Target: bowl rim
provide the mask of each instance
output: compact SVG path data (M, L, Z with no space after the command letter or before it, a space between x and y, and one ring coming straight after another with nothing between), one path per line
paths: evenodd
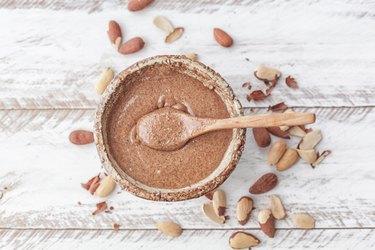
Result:
M230 161L220 173L200 186L184 190L176 191L171 191L160 189L157 191L151 191L146 189L148 186L131 179L131 177L123 178L119 172L124 171L116 167L117 163L113 163L110 158L106 146L104 142L105 132L103 125L105 117L103 116L110 101L123 83L126 77L145 67L158 63L175 64L184 64L190 71L197 70L202 74L213 79L215 84L227 95L230 106L237 116L243 115L243 109L241 104L229 84L225 81L221 75L209 67L200 62L194 61L182 55L160 55L143 59L135 63L119 73L111 82L106 89L97 108L95 116L94 133L95 142L97 150L102 166L105 170L118 184L121 188L133 194L138 197L149 200L158 201L179 201L191 199L199 197L215 189L225 181L234 170L242 154L246 138L246 129L235 129L236 134L232 137L231 144L234 143ZM156 188L149 187L151 190ZM218 167L222 164L224 158Z

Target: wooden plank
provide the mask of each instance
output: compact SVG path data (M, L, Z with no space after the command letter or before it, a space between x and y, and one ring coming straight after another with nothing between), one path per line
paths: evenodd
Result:
M77 129L92 129L94 110L47 110L41 111L19 110L11 111L0 111L0 162L0 189L3 193L3 197L0 201L0 228L69 228L110 229L115 221L126 226L127 229L153 229L156 222L163 219L171 219L177 221L185 228L201 229L212 228L235 228L240 227L235 219L235 203L242 195L248 195L248 188L258 177L267 172L275 170L266 165L267 149L260 149L254 145L251 131L249 131L245 150L239 164L234 172L221 188L227 191L229 208L228 213L232 218L224 226L212 224L201 213L201 205L208 200L204 197L189 201L173 203L153 202L142 200L123 191L109 196L108 203L116 208L112 214L101 214L95 217L91 215L96 203L102 200L88 194L79 184L99 172L100 166L94 145L77 146L70 144L67 138L70 131ZM369 191L374 179L373 159L375 108L304 108L297 111L309 111L317 113L317 124L312 127L322 129L324 140L317 146L320 151L330 149L334 151L321 165L314 169L300 161L292 169L278 174L281 183L271 193L279 194L284 202L289 215L299 212L308 212L316 218L318 228L375 227L375 195ZM267 195L253 196L257 209L268 207ZM293 228L292 222L288 219L277 224L280 228ZM259 228L254 216L245 227L252 228ZM298 140L292 140L288 145L295 146ZM265 109L256 109L257 113L264 113Z
M162 234L155 230L122 230L115 232L112 230L0 230L0 247L6 249L73 249L160 249L211 249L215 250L220 249L229 249L228 240L234 230L185 230L179 238L171 238ZM373 249L375 246L375 229L352 229L340 230L334 229L326 230L313 230L309 231L301 230L278 230L275 239L268 238L257 230L248 230L246 231L259 237L262 242L256 249L368 249Z
M0 109L35 109L95 108L99 99L93 91L93 86L103 67L111 66L118 72L140 59L159 54L183 54L189 52L198 52L201 61L211 66L223 75L232 86L244 105L262 107L281 101L287 101L289 105L298 106L375 106L375 77L371 70L375 67L375 29L370 29L375 23L371 2L354 3L347 1L334 2L320 1L290 1L286 2L270 1L260 3L253 1L219 1L202 3L195 1L179 1L156 1L153 7L139 13L124 11L125 2L121 1L111 4L105 4L100 1L91 2L61 1L6 1L0 2L0 18L2 25L0 32ZM254 104L245 100L246 91L241 87L242 83L249 81L254 82L253 69L262 63L279 68L285 76L292 75L298 80L301 88L297 90L288 89L282 81L267 101ZM116 53L110 45L106 33L108 19L117 19L123 28L125 40L135 36L142 36L146 42L145 49L133 55L125 56ZM164 34L152 25L152 18L158 15L164 15L173 21L174 25L186 27L186 31L183 38L168 46L163 42ZM216 44L211 34L213 26L221 27L229 32L235 40L235 45L229 49L224 49ZM43 10L27 10L32 7L43 8ZM12 10L19 7L25 10Z

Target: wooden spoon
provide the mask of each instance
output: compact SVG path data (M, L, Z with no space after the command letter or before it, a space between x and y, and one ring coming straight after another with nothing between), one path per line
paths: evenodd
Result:
M170 108L161 108L142 117L138 121L136 127L137 137L142 144L154 149L168 151L176 150L184 146L190 139L209 132L217 130L239 128L253 128L262 127L285 126L303 125L315 122L315 113L291 113L269 114L264 114L248 116L243 116L224 119L216 119L195 117L176 109Z

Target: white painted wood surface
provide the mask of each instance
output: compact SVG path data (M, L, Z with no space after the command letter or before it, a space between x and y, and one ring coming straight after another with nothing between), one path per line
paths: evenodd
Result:
M126 1L107 2L97 1L7 1L0 1L0 169L0 190L3 196L0 200L0 249L121 249L226 249L229 236L237 229L244 229L257 235L262 241L261 249L318 249L375 249L375 195L372 191L375 183L374 160L375 140L375 28L375 3L368 1L171 1L156 1L150 8L138 13L129 13L126 9ZM108 203L116 208L111 214L90 215L99 199L88 194L79 184L101 171L94 145L80 146L71 145L67 138L70 131L76 129L92 129L94 110L99 98L92 89L102 67L110 66L118 71L145 57L160 54L182 54L187 52L198 52L201 61L211 66L223 75L232 86L246 107L257 107L255 113L264 113L268 105L283 101L301 111L316 111L318 122L312 127L322 129L324 139L318 146L319 150L331 149L333 153L314 170L301 161L290 170L279 174L280 184L271 193L279 194L284 202L288 213L308 212L317 219L317 230L307 231L294 229L289 219L277 223L278 231L275 239L268 239L260 232L254 216L244 228L235 222L235 204L257 177L270 170L266 163L266 150L254 146L250 130L243 156L235 171L221 187L228 193L230 220L223 226L211 224L201 213L200 206L207 198L175 203L159 203L142 200L123 191L108 197ZM290 74L299 81L300 90L288 89L282 80L267 100L259 103L247 103L241 84L247 81L255 82L252 71L260 62L279 68L285 76ZM114 52L105 35L108 19L117 19L122 26L125 39L140 35L146 40L146 49L134 55L123 56ZM184 26L186 31L182 39L171 45L163 44L163 34L151 24L155 15L165 15L177 26ZM155 231L155 222L168 218L179 222L185 230L180 238L170 239ZM235 45L229 49L223 49L214 42L211 31L214 26L222 27L235 37ZM254 197L257 209L269 206L265 195ZM112 232L113 223L121 224L120 233ZM292 139L289 145L295 145L297 141Z

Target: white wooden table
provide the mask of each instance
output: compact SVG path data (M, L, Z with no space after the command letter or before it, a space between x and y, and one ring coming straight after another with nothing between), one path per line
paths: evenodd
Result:
M141 12L131 13L126 10L127 1L61 1L5 1L0 2L0 187L3 194L0 204L0 249L228 249L228 238L235 230L244 230L255 234L263 241L259 249L375 249L375 244L375 24L375 3L371 1L230 1L159 0ZM221 187L229 196L228 214L233 218L222 226L213 224L202 215L200 207L206 198L174 203L148 202L119 190L108 198L108 203L116 208L112 214L90 215L99 199L88 194L79 184L99 172L100 166L94 145L76 146L69 143L67 134L74 129L92 129L95 109L100 97L95 94L93 86L103 67L110 66L118 72L140 59L159 54L182 54L193 51L199 54L200 60L221 73L234 89L246 108L254 107L255 113L265 113L268 105L284 101L297 110L317 112L317 123L312 127L323 131L324 140L318 146L319 150L331 149L333 153L314 170L301 161L292 169L278 174L281 183L271 192L280 195L289 213L308 212L317 220L316 229L308 231L295 229L289 219L277 223L278 230L275 239L268 239L260 230L254 215L246 226L240 226L235 219L235 204L257 177L271 170L265 162L267 150L256 147L249 130L245 151L235 171ZM262 63L278 68L286 76L291 74L298 80L300 88L294 91L281 82L266 101L250 103L245 100L246 91L241 87L243 82L254 81L252 74L254 68ZM118 20L122 27L125 39L141 35L146 41L145 49L133 55L123 56L112 50L106 35L107 23L110 19ZM165 15L177 26L185 26L185 34L180 40L170 45L163 43L163 34L153 26L152 21L156 15ZM155 230L155 222L168 218L180 223L184 230L180 238L172 239ZM221 27L233 36L236 45L229 49L220 48L212 38L212 27ZM254 197L257 209L269 206L265 195ZM120 232L114 232L112 223L120 223Z

